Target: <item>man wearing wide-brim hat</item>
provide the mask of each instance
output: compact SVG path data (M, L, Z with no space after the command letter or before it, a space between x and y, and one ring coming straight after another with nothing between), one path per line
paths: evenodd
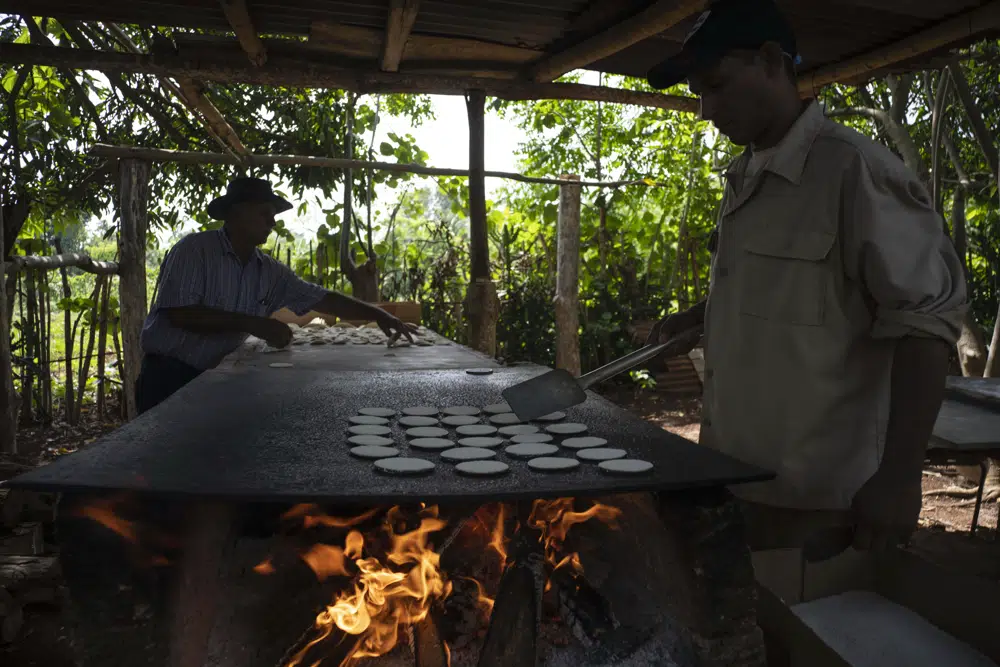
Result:
M242 177L231 182L225 194L213 200L206 209L211 218L225 221L222 229L188 234L169 251L162 266L155 299L140 336L144 356L136 388L137 408L141 413L157 405L206 370L214 367L252 334L274 347L284 347L291 341L290 327L269 315L284 307L301 316L312 311L349 319L374 321L388 335L401 334L412 340L413 329L389 313L373 305L301 280L289 268L258 250L275 227L275 216L292 208L290 203L273 192L267 180Z

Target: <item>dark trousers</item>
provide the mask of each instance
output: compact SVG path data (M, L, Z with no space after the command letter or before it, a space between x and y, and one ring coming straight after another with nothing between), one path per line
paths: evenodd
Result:
M146 412L165 400L174 393L199 376L203 371L173 358L154 354L146 354L143 358L135 389L138 415Z

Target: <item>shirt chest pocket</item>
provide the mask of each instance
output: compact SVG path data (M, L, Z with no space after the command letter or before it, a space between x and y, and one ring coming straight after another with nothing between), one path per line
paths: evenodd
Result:
M742 248L741 267L739 278L739 305L741 314L787 324L810 326L823 325L829 283L829 259L837 234L815 230L803 230L787 231L769 230L754 235L744 241Z

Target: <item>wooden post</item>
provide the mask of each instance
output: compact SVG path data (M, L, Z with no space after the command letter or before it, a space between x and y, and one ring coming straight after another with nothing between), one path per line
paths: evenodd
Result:
M475 90L470 92L466 98L469 126L469 214L470 236L470 282L467 294L466 309L468 316L467 342L470 347L490 356L496 356L496 324L499 313L499 303L495 287L491 279L488 242L485 194L484 139L485 92Z
M13 384L10 342L10 320L7 305L7 294L0 284L0 453L17 454L16 435L17 409L15 392ZM3 207L0 205L0 261L5 257Z
M124 367L121 375L126 409L126 419L133 419L137 413L136 407L135 386L142 360L140 334L147 312L146 273L147 198L150 169L149 163L137 160L124 159L119 161L118 210L120 220L119 237L119 282L123 357L122 362Z
M556 334L556 367L567 370L574 375L580 375L581 369L579 335L579 285L580 243L581 188L578 175L562 175L565 182L560 188L557 230L557 268L556 293L554 301Z

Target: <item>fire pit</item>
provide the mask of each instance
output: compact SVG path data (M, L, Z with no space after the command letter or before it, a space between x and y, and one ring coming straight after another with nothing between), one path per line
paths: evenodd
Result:
M441 462L429 477L386 477L348 454L344 439L348 419L364 406L483 405L497 402L501 389L543 369L499 369L484 377L459 371L388 373L320 373L308 370L259 368L206 375L170 400L86 450L12 481L15 486L68 492L60 514L62 557L74 605L76 634L84 664L248 667L510 665L763 665L763 651L755 622L753 576L738 514L722 485L765 478L767 474L650 426L594 395L566 417L655 466L649 474L627 477L604 475L592 464L567 473L543 474L511 459L508 475L468 480Z

